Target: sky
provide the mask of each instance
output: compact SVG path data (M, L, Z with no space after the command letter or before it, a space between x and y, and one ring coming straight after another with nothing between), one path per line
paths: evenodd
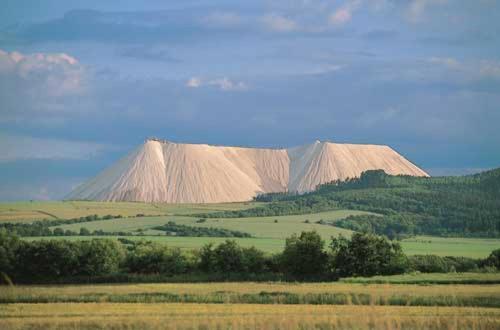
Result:
M261 147L286 147L310 143L316 140L389 145L432 175L461 175L500 166L500 0L366 0L182 1L150 0L138 1L86 0L2 0L0 15L0 200L61 199L80 183L92 177L150 137L182 142Z

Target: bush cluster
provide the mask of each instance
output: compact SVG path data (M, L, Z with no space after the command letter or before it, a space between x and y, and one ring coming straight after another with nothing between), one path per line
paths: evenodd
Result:
M241 247L233 240L228 240L218 245L208 244L199 250L185 251L154 242L122 240L94 239L81 241L53 240L23 241L4 230L0 230L0 276L11 279L15 282L34 283L38 282L91 281L96 278L121 279L127 276L179 277L184 275L186 280L203 276L220 280L236 278L240 280L263 278L318 281L323 280L334 280L341 277L399 274L412 271L429 272L459 272L476 270L480 267L489 267L493 269L500 267L500 250L493 251L491 255L483 261L466 258L430 256L405 256L398 243L376 235L363 233L354 233L350 239L340 236L331 240L329 247L325 249L325 243L316 232L303 232L299 235L294 235L287 239L284 250L280 254L269 255L253 247Z

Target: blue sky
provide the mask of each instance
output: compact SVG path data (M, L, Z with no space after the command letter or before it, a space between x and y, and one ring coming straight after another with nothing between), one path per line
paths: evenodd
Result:
M234 145L284 147L308 143L317 139L342 142L388 144L433 175L469 173L500 166L500 2L492 0L467 1L463 0L223 1L60 1L3 0L0 15L0 200L61 198L79 183L94 175L150 136L176 141Z

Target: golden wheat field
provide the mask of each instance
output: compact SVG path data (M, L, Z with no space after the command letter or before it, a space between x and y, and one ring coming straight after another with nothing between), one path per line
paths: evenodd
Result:
M180 329L256 329L269 330L274 329L394 329L498 329L500 325L500 309L453 307L404 307L382 306L326 306L304 305L270 305L226 304L135 304L117 303L56 304L22 304L0 305L0 329L7 329Z
M476 285L422 285L400 284L365 284L334 282L312 283L276 282L220 282L216 283L169 283L147 284L105 284L83 285L21 285L9 287L0 287L0 300L19 297L34 299L51 297L55 299L88 296L93 295L102 297L114 295L119 296L159 293L168 293L181 295L190 294L201 296L208 296L214 294L258 294L264 292L273 293L284 292L302 295L327 293L366 294L376 297L389 297L394 295L423 296L431 297L436 296L487 297L494 297L500 300L500 284Z
M500 285L427 285L331 283L257 283L188 283L134 284L70 285L35 285L0 287L0 329L194 329L408 329L500 329ZM366 301L345 300L341 302L322 300L327 294L344 295L351 297L369 297ZM294 295L300 300L289 300L289 295ZM397 306L390 302L393 297L406 298L393 300ZM251 304L245 303L249 298L254 299Z

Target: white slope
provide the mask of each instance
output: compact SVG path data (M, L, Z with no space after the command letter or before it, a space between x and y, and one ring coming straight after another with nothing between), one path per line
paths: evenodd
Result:
M361 173L367 170L382 169L387 173L393 175L403 174L417 176L428 176L428 174L404 158L388 146L376 145L340 144L316 141L314 144L290 149L288 151L290 158L290 175L289 190L301 193L314 190L318 184L330 182L334 180L344 180L351 178L359 177Z
M403 174L419 176L427 176L427 174L387 146L342 144L317 141L313 144L287 149L267 149L215 146L203 144L183 144L154 140L148 140L141 146L94 178L74 190L66 199L117 201L130 201L184 203L205 203L246 201L261 193L290 191L304 192L314 190L318 184L360 176L363 171L371 169L382 169L390 174Z

